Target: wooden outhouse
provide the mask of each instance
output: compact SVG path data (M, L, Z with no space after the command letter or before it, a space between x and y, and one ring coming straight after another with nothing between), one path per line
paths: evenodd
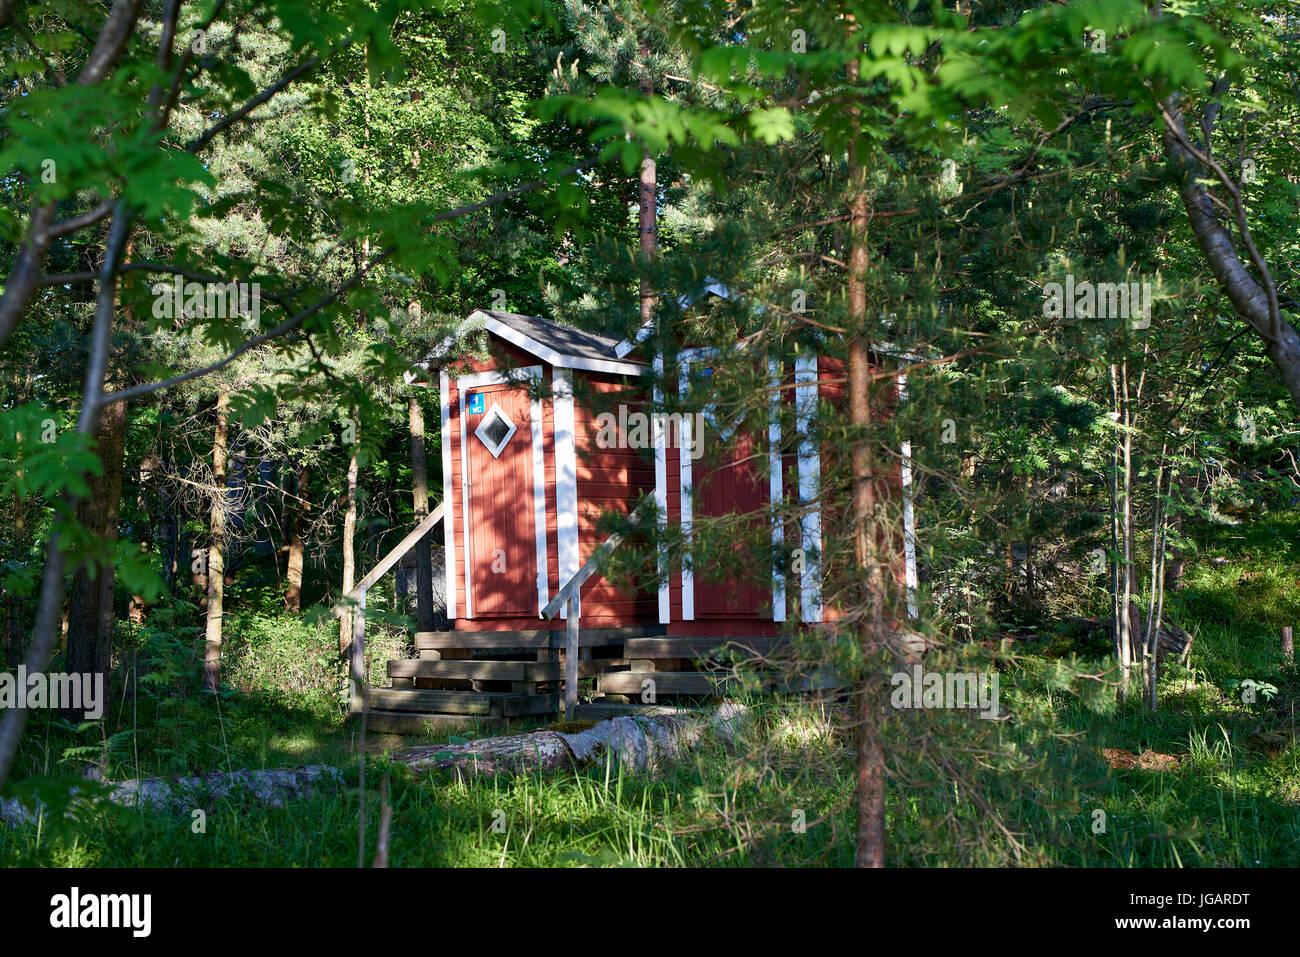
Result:
M711 349L680 349L677 370L663 377L650 375L664 359L646 354L648 330L637 340L620 340L531 316L479 309L424 365L439 374L444 562L447 632L416 635L419 662L390 662L393 689L372 692L374 708L511 715L549 711L559 705L566 610L556 614L556 599L577 594L581 627L579 676L593 678L606 694L636 693L636 664L657 658L681 663L723 639L775 640L795 612L806 623L833 616L822 604L820 568L822 521L816 502L822 456L809 438L788 449L776 414L766 428L735 437L736 447L728 460L707 466L690 453L698 420L688 415L673 428L651 428L636 441L606 442L610 408L630 417L646 405L654 378L686 392L692 372L727 359ZM772 553L798 546L809 557L795 576L774 568L768 581L708 581L689 560L693 528L703 515L762 514L772 501L806 501L797 526L770 521ZM598 574L572 584L607 537L598 520L609 510L628 514L648 495L662 521L680 530L685 556L637 591L617 587ZM793 379L793 389L773 391L772 402L793 402L797 432L807 437L821 400L840 400L842 371L834 360L808 355L771 374ZM704 691L703 674L673 678L656 674L663 695ZM454 347L475 329L486 335L486 356L455 356ZM913 587L915 576L908 501L906 576ZM900 481L905 496L909 477L906 447ZM768 469L755 465L758 456L768 456ZM627 423L619 421L618 435L627 439Z

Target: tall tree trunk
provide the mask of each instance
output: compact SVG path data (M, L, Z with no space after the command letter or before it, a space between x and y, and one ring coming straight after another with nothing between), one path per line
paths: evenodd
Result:
M140 548L146 553L153 552L155 545L155 531L153 517L157 512L156 506L158 501L155 487L158 468L158 459L151 453L146 453L141 462L138 473L137 508L139 519ZM129 620L136 625L143 623L147 606L142 595L132 594L128 611Z
M850 175L853 191L850 213L851 244L848 281L849 323L852 333L848 354L849 416L856 435L852 448L852 498L855 556L870 614L863 617L859 637L866 660L871 661L884 642L884 577L879 560L874 457L870 428L872 424L870 350L865 279L868 267L866 170L855 146L850 159ZM869 673L858 690L856 791L857 805L857 841L855 862L858 867L884 867L885 852L885 806L884 753L880 710L882 686L876 676ZM858 81L858 63L852 58L847 69L850 87Z
M5 593L6 623L6 666L14 669L20 662L25 649L24 604L11 589ZM26 533L26 496L15 490L13 496L11 560L23 561L27 550ZM29 369L24 375L15 370L14 379L13 404L18 405L26 401L31 374Z
M163 579L169 590L175 588L176 575L183 573L185 562L181 547L180 523L176 511L171 480L176 471L174 454L170 453L160 459L160 474L157 482L159 510L159 548Z
M112 654L112 635L114 620L115 563L111 559L98 568L78 568L69 587L66 626L66 668L70 673L101 674L106 696L110 687L109 676ZM99 411L95 428L97 452L104 472L87 477L91 494L77 504L77 522L100 543L117 542L123 481L127 415L126 402L119 402ZM133 309L128 304L124 311L123 324L127 329L134 325ZM123 258L131 255L132 241L128 232L122 251ZM101 388L112 392L107 366Z
M1180 195L1198 246L1237 314L1257 333L1298 409L1300 405L1300 331L1283 317L1272 270L1254 244L1244 203L1238 186L1226 187L1241 246L1220 220L1221 202L1216 203L1204 182L1218 180L1222 167L1209 156L1198 154L1187 134L1179 104L1180 94L1174 93L1162 103L1166 118L1162 132L1163 149L1171 169L1178 178ZM1209 160L1218 170L1207 169L1201 158ZM1238 249L1256 270L1253 275Z
M355 564L354 539L357 514L358 442L351 449L347 479L347 506L344 520L342 550L343 556L343 594L350 592L354 588ZM346 657L350 652L353 634L352 611L347 609L341 617L339 639L340 654Z
M88 357L76 430L78 435L89 436L94 434L104 403L104 382L108 366L118 289L118 273L132 218L119 200L114 204L109 235L101 268ZM47 537L37 613L26 661L29 674L42 674L48 668L58 633L58 621L63 606L65 558L61 533L57 528ZM0 791L6 783L26 721L28 708L13 708L0 713ZM60 505L69 512L74 510L79 497L66 487L60 498Z
M214 489L210 515L210 541L207 566L207 585L206 636L204 666L204 689L215 692L219 690L221 681L222 625L225 580L224 569L224 554L226 531L226 513L228 502L227 482L228 416L229 395L223 392L217 400L217 420L214 432L213 455Z
M310 471L308 465L303 465L299 468L296 480L296 490L297 502L293 510L288 546L285 603L288 610L298 613L301 609L301 596L305 555L305 538L310 508Z
M1131 660L1130 621L1125 611L1128 580L1123 560L1123 556L1128 538L1124 522L1125 508L1122 490L1126 480L1121 479L1124 467L1124 438L1117 427L1113 439L1110 491L1111 503L1111 542L1113 559L1111 567L1112 619L1116 653L1119 669L1119 695L1122 700L1127 697ZM1110 368L1114 416L1117 426L1124 423L1124 404L1120 387L1119 371L1115 363L1111 363Z
M417 523L422 521L428 516L428 479L423 416L418 396L412 392L409 398L409 419L411 442L414 511ZM423 536L415 545L417 619L419 631L434 631L431 542L431 533Z
M639 196L639 242L640 250L647 264L657 255L657 170L655 158L646 150L641 163L638 192ZM656 301L652 283L643 275L640 282L640 317L643 325L653 320ZM640 82L641 93L648 96L653 94L653 82L648 73ZM650 48L642 46L640 50L641 55L648 58Z
M115 574L113 562L109 561L99 568L78 568L70 585L67 642L67 670L71 673L102 675L107 689L111 657ZM103 475L89 477L90 494L77 505L77 520L96 541L113 544L117 540L124 465L123 461L126 427L126 403L115 403L101 412L96 434L97 453L103 466Z
M7 628L6 661L8 667L13 668L19 664L25 648L25 634L23 604L11 590L6 593ZM26 497L16 492L13 497L13 552L15 559L25 551L26 525Z

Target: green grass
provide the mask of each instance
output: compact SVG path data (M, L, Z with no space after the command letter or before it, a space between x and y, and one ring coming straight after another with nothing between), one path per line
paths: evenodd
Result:
M1251 526L1208 529L1183 588L1167 597L1167 614L1197 636L1187 668L1171 667L1161 680L1160 711L1148 714L1137 701L1106 708L1049 678L1049 660L1004 676L1003 699L1014 715L1009 721L952 723L951 716L908 714L889 723L894 766L889 791L889 863L896 865L1161 866L1300 866L1300 749L1294 736L1300 672L1281 661L1277 635L1283 623L1300 624L1300 518L1288 513ZM611 763L571 772L461 781L442 773L415 775L385 759L385 750L425 741L371 735L366 771L366 860L373 856L379 817L379 782L390 775L392 816L390 863L394 866L846 866L852 863L854 832L852 739L836 725L843 713L759 702L736 748L715 741L657 773L630 773ZM348 787L276 810L221 802L207 816L206 833L193 834L190 817L103 810L70 822L51 816L38 828L0 829L0 861L21 865L126 866L355 866L358 853L357 725L344 719L331 672L315 690L231 693L220 699L155 689L117 707L106 722L79 730L45 714L32 723L23 744L17 775L32 782L45 775L76 774L89 759L107 760L111 777L328 763L344 768ZM1112 769L1101 754L1107 748L1177 756L1173 770ZM1250 679L1276 687L1276 694L1247 704L1230 682ZM992 771L962 756L967 745L997 757Z

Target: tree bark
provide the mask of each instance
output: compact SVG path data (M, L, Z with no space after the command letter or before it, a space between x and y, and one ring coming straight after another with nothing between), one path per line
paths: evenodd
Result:
M647 265L657 256L657 172L656 161L647 150L644 154L640 169L638 193L639 197L639 244L642 255ZM652 284L644 274L639 282L640 316L643 325L653 321L656 299ZM648 96L653 94L653 82L647 74L640 82L641 93ZM640 52L643 57L648 57L649 49L643 46Z
M343 557L343 594L347 595L355 585L355 562L354 539L357 514L357 489L358 467L357 451L358 445L354 444L351 451L347 479L347 506L344 520L342 549ZM340 616L340 629L339 640L340 654L346 658L350 654L353 638L353 615L350 608Z
M78 223L89 225L101 217L76 217L61 224L56 222L57 203L50 202L39 206L33 204L28 220L27 230L0 295L0 347L4 344L22 316L36 291L43 268L45 255L52 241L59 236L82 227ZM76 81L79 86L90 86L102 82L134 33L142 0L116 0Z
M852 333L848 354L849 419L855 433L851 454L853 525L856 563L864 586L863 599L870 609L859 625L859 638L866 660L871 661L885 640L884 580L877 548L875 465L870 428L872 424L870 350L865 279L868 267L867 228L869 216L865 169L855 143L850 158L850 177L853 188L850 213L850 248L848 283L849 323ZM857 842L855 862L858 867L884 867L885 850L884 753L879 712L881 684L869 673L858 690L856 791L857 803ZM857 59L850 59L847 70L850 86L858 80Z
M140 544L145 553L151 552L156 548L153 516L156 512L157 495L155 490L158 465L157 457L147 452L141 462L138 473L137 507L140 518L139 526ZM135 625L142 624L145 618L146 604L142 595L133 594L129 603L128 618Z
M152 812L190 815L195 808L213 809L221 800L280 808L289 800L307 799L340 789L345 783L343 773L331 765L315 765L294 769L268 769L213 773L179 778L148 778L111 782L113 789L104 799L115 805L146 809ZM14 798L0 798L0 821L13 826L38 824L43 813L48 813L42 805L27 807ZM69 817L75 813L74 809L68 809Z
M158 498L160 514L159 535L159 548L163 579L169 590L174 589L176 577L184 567L180 529L180 522L177 515L170 479L175 473L174 453L160 459L160 474L158 484Z
M423 416L418 396L412 392L409 398L409 420L411 443L414 511L417 524L428 516L428 479ZM434 630L431 542L431 534L426 534L415 544L416 594L418 630L426 632Z
M226 535L228 422L227 417L229 395L223 391L217 399L217 419L214 431L213 456L214 487L210 516L210 542L208 551L207 582L206 636L204 664L204 689L213 692L219 691L221 678L222 633L225 577L224 572L224 552Z
M111 642L114 619L113 604L115 577L113 563L96 568L79 568L73 577L69 591L69 612L67 642L67 670L71 673L102 674L106 689L111 662ZM125 403L116 403L102 410L96 434L97 452L103 466L103 475L89 477L90 495L78 504L77 520L96 541L107 543L117 540L124 463L123 459L126 425Z
M6 662L8 667L14 668L20 663L25 643L25 630L23 618L23 604L14 593L10 592L6 594L7 628ZM18 555L25 551L25 516L26 504L25 497L16 492L13 497L13 553Z
M285 602L287 609L295 613L300 612L303 575L305 559L305 538L310 508L310 471L308 466L302 465L299 469L296 480L296 491L297 501L293 510L288 547Z
M744 707L725 701L714 712L692 713L606 719L581 732L567 733L546 730L482 739L468 743L414 747L395 753L393 760L418 772L453 770L462 775L489 775L524 772L531 769L562 770L588 764L612 752L628 770L644 770L677 758L709 733L731 739L747 716Z
M10 591L5 593L6 621L7 625L6 640L6 666L13 669L20 663L25 643L24 604L17 595ZM17 560L26 553L26 496L15 490L13 498L11 557ZM14 406L26 401L27 390L25 386L30 385L30 370L24 377L14 373Z
M105 400L104 381L107 372L118 287L118 273L132 220L130 213L119 201L114 204L112 223L101 269L88 357L82 392L82 404L77 423L77 434L90 437L95 430ZM30 674L43 674L48 667L58 633L58 622L63 607L65 558L61 533L57 526L47 539L36 620L26 662ZM6 784L29 709L12 708L0 714L0 790ZM75 494L66 488L59 498L62 508L72 512L78 502Z
M1261 338L1296 406L1300 410L1300 332L1281 316L1274 283L1267 264L1255 248L1249 233L1244 203L1238 190L1231 200L1241 241L1258 275L1252 275L1238 253L1237 242L1221 222L1213 199L1201 180L1219 178L1190 148L1178 103L1178 95L1165 100L1164 107L1168 115L1162 134L1163 147L1170 166L1180 177L1179 192L1196 240L1211 270L1222 286L1236 312Z

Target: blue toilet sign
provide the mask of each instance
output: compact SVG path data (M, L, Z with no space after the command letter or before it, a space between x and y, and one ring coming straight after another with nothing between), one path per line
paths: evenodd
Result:
M484 397L482 393L476 393L469 396L468 408L469 414L482 414L484 411Z

